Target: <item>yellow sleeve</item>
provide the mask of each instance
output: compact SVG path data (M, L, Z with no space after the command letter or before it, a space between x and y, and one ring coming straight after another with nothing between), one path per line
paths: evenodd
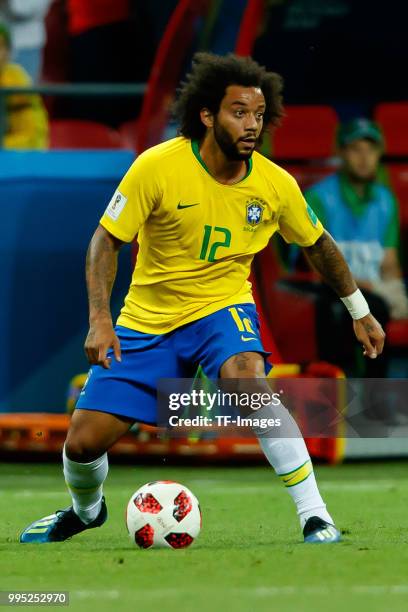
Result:
M296 181L291 175L287 174L285 185L285 195L282 210L279 219L279 232L287 243L295 243L302 247L312 246L322 234L324 229L321 223L311 208L307 203Z
M111 199L100 221L101 225L117 238L125 242L131 242L154 208L160 202L162 190L157 177L157 165L152 155L147 151L138 157L125 175Z

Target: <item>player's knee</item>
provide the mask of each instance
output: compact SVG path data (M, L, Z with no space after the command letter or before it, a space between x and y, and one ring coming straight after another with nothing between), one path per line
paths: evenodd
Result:
M265 371L264 358L259 353L251 352L243 352L232 356L222 365L220 373L221 378L237 378L256 379L265 377Z
M84 463L93 461L101 456L107 449L102 449L86 436L82 435L81 436L68 434L65 444L65 452L67 457L73 461Z

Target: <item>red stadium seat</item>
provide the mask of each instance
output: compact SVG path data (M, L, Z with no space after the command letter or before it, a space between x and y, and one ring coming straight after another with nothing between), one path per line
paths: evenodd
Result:
M46 42L43 53L42 71L41 80L45 82L66 82L69 69L69 40L66 25L65 0L53 0L51 4L45 20L46 33Z
M309 297L282 285L278 281L282 278L283 270L278 260L274 245L270 244L262 251L256 255L253 263L251 280L253 284L255 301L263 324L263 340L265 344L273 353L273 363L299 363L315 361L318 357L318 352L316 342L315 309L314 301Z
M389 163L387 166L390 182L399 202L400 210L400 218L401 228L405 234L408 230L408 163Z
M197 19L206 13L210 0L180 0L177 5L169 21L157 51L149 79L146 93L143 100L137 139L137 149L139 153L161 141L170 115L170 108L174 98L175 90L178 84L186 57L190 50L194 39Z
M391 155L395 156L402 155L408 155L408 102L400 102L396 103L383 103L378 105L375 112L375 119L381 126L384 134L386 150L387 155Z
M266 9L264 0L248 0L243 16L237 38L235 53L242 56L248 56L252 55L253 50L256 39L259 33L259 29L265 17L265 11Z
M66 120L53 120L50 124L50 149L125 149L127 148L121 138L119 133L105 125L90 121L68 119Z
M336 168L331 165L322 163L306 165L308 164L301 164L281 163L282 167L290 173L297 181L303 192L314 184L322 180L327 176L335 172L337 168Z
M408 344L408 320L395 320L389 322L386 329L387 339L389 345L394 348L399 347L407 348Z
M135 119L124 123L119 127L119 132L123 145L128 149L137 150L137 140L138 136L139 120Z
M289 106L285 107L286 116L282 119L282 125L274 131L273 137L272 154L273 158L282 159L318 159L327 158L333 155L338 118L334 108L323 106Z

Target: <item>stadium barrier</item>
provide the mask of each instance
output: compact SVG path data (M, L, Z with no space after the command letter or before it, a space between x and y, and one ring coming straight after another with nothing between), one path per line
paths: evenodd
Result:
M7 126L7 97L11 95L24 95L37 94L43 96L74 97L80 97L80 98L92 96L98 98L105 96L114 97L138 97L143 95L147 89L147 85L143 83L128 84L124 83L120 84L116 83L89 83L77 84L64 83L60 84L45 84L26 87L0 87L0 147L1 149Z
M0 226L0 276L2 280L2 299L0 305L0 330L5 358L0 369L0 412L60 412L64 410L67 384L74 374L88 369L82 346L88 330L88 309L84 271L87 246L102 214L123 175L134 159L134 152L121 150L111 151L0 151L0 211L2 219ZM117 315L128 287L131 270L130 247L124 247L120 255L120 262L112 300L113 317Z
M131 459L136 456L139 460L157 458L177 459L185 458L194 459L204 463L226 461L265 462L265 457L255 437L242 434L242 428L229 428L227 437L223 428L211 432L211 436L198 430L193 434L187 431L185 437L172 437L164 430L138 423L111 448L112 456ZM70 383L67 402L67 414L31 413L0 414L0 458L12 459L16 457L50 455L60 455L69 425L70 416L87 376L85 373L74 377ZM275 366L271 372L270 378L296 378L300 376L307 378L344 378L342 371L325 363L315 363L303 368L297 364L283 364ZM305 438L312 458L329 463L339 463L343 458L344 440L337 435L338 431L328 438ZM296 412L298 420L302 421L302 406L299 402ZM316 396L316 402L324 400ZM337 402L343 401L340 396ZM340 404L337 409L341 410Z

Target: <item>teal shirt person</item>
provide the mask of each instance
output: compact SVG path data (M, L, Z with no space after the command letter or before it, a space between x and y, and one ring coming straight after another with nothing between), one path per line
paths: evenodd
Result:
M358 193L344 171L326 178L311 188L304 194L308 203L329 233L334 237L348 264L355 279L377 283L381 278L381 269L387 248L398 249L399 231L398 206L395 196L389 188L375 181L366 183L362 192Z
M337 143L341 164L339 172L326 178L306 191L305 197L309 205L327 230L332 234L344 256L360 288L370 291L383 298L389 309L392 318L399 319L408 317L408 302L398 255L399 239L399 209L397 200L391 189L377 179L380 161L384 146L382 135L378 125L369 120L362 118L353 120L340 126Z

